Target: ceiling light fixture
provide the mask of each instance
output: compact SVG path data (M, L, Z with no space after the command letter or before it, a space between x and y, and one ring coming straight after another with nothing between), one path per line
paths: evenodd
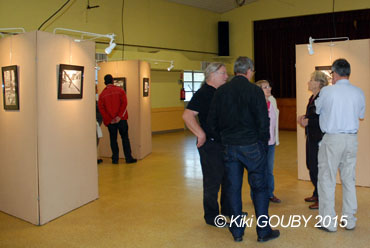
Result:
M110 39L109 46L105 49L105 53L109 55L116 46L116 44L114 41L116 35L114 33L110 34L100 34L87 32L69 29L61 28L55 28L53 33L55 34L57 30L61 30L71 32L81 33L81 39L75 39L75 42L81 42L87 40L92 40L100 38L106 38ZM84 36L90 36L93 38L88 39L84 39Z
M149 62L152 61L153 61L155 65L158 65L160 63L170 63L169 67L165 68L168 70L166 71L171 71L174 67L174 62L172 59L171 61L167 60L152 59L146 58L147 59L142 59Z
M309 54L312 55L314 54L313 43L316 41L325 41L342 40L349 40L349 38L347 37L342 37L326 38L321 38L315 39L310 36L309 39L309 44L307 45ZM333 45L332 43L331 46Z
M170 65L167 69L169 71L171 71L174 67L174 62L172 61L171 60Z

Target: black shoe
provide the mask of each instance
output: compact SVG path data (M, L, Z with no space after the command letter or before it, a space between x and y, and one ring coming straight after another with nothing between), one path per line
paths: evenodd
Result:
M97 164L99 164L103 162L103 160L102 159L98 159L97 162Z
M137 159L133 158L128 158L130 159L126 159L126 163L129 164L138 162L137 161Z
M118 160L112 160L112 164L118 164Z
M262 238L263 237L258 237L257 241L260 242L266 242L270 240L278 238L280 235L280 234L279 230L272 230L272 232L268 235Z

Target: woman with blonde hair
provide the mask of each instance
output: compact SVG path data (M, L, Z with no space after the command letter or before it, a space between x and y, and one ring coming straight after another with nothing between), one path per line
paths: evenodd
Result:
M279 145L278 123L279 119L279 111L277 107L276 100L271 93L272 88L269 81L265 80L260 80L255 83L263 90L265 96L268 109L268 112L270 120L270 138L268 142L267 161L267 168L266 172L267 184L267 189L269 196L270 201L274 203L279 203L282 201L274 195L274 178L273 171L274 163L275 149L275 145Z
M318 99L320 90L324 87L328 85L328 78L323 72L319 71L314 71L311 75L310 81L308 83L308 90L312 92L312 95L309 99L305 115L299 116L297 121L301 126L305 128L306 140L306 163L309 173L311 181L314 186L314 191L311 197L306 197L304 200L307 202L312 202L314 203L308 207L311 209L318 209L319 203L318 205L319 198L317 189L318 171L318 155L319 143L323 136L322 132L319 125L319 115L316 113L315 100Z

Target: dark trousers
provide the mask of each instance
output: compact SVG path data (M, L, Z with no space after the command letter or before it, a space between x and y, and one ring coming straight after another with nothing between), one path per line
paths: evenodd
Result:
M266 152L266 147L261 143L256 143L254 144L241 146L233 145L227 145L225 148L225 172L227 180L228 189L227 193L231 213L234 219L240 216L237 222L230 222L231 225L230 230L234 237L241 237L244 233L245 226L240 225L240 221L242 217L242 198L241 194L244 168L246 168L248 172L248 180L252 194L252 199L254 204L256 219L259 219L257 227L256 226L258 236L263 238L271 233L271 228L269 224L265 225L264 222L268 221L269 196L267 190L266 169L267 165Z
M119 157L119 149L117 141L117 132L119 131L122 140L122 144L126 160L132 158L131 152L131 148L129 139L128 134L128 127L127 120L121 120L120 122L113 124L109 124L108 127L109 132L110 136L110 144L112 152L112 161L118 161Z
M199 153L202 170L203 178L203 196L204 218L206 222L210 224L214 224L214 220L216 216L220 214L218 200L218 194L221 185L221 213L225 215L229 215L229 210L227 207L227 201L225 196L225 192L226 192L224 183L225 179L224 174L223 151L223 146L219 143L211 140L207 140L205 144L198 149Z
M311 141L307 135L306 142L306 164L309 171L310 178L313 185L314 185L314 189L313 196L318 197L318 191L317 187L318 177L318 151L319 147L318 145L318 141Z

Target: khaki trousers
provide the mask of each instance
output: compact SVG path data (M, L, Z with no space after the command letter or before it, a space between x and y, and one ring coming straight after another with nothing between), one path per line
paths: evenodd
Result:
M336 231L341 219L346 216L348 222L347 227L351 229L355 227L357 219L353 216L357 211L357 203L355 182L357 147L358 147L357 134L325 134L319 147L318 160L318 183L319 205L319 214L322 218L324 226L326 227L331 231ZM336 176L339 168L343 194L342 205L342 217L338 216L336 220L335 203L335 198Z

